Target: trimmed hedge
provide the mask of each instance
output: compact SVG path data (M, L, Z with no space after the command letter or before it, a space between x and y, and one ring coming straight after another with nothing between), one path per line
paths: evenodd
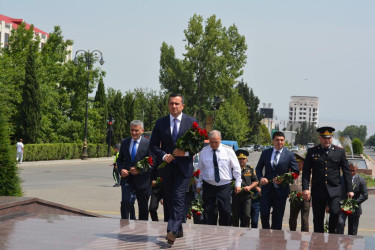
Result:
M52 144L24 144L24 161L35 161L52 160L75 159L80 159L82 154L82 149L83 145L75 143L56 143ZM87 149L89 158L107 157L108 151L108 144L89 144ZM111 149L112 156L114 151Z

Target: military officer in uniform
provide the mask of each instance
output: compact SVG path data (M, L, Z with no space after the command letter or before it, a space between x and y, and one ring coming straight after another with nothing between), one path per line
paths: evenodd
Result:
M250 213L252 196L250 191L258 185L258 180L255 173L254 168L247 164L247 157L249 154L247 150L241 149L237 149L236 154L238 159L241 167L241 176L242 180L241 187L242 191L237 194L232 193L232 226L238 227L240 222L240 227L250 227Z
M304 199L309 200L311 195L312 200L313 219L314 227L314 232L324 232L324 216L326 204L328 204L330 216L329 223L329 233L336 233L340 209L340 201L342 197L342 185L344 185L343 189L348 197L353 197L351 176L348 163L344 149L343 149L332 144L332 139L334 128L330 127L321 127L316 130L319 134L320 144L308 150L304 163L302 178L302 187ZM340 170L342 171L343 177L343 183L340 182ZM311 177L311 194L309 190L310 179Z

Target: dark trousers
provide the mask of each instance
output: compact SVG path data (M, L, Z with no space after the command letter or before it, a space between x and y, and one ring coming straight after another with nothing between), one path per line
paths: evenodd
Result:
M224 226L230 226L231 208L231 196L232 188L231 184L228 184L220 186L216 186L206 183L208 182L203 182L203 195L204 217L207 225L217 225L216 205L219 213L219 225Z
M281 230L282 228L282 222L284 214L286 202L287 197L281 197L277 196L274 189L273 188L266 194L268 195L263 195L260 202L260 208L261 218L262 228L265 229L276 229ZM270 216L271 206L272 208L272 224L270 228Z
M342 212L341 211L339 218L338 226L337 229L337 233L340 234L344 234L345 224L346 219L348 218L348 235L357 235L358 228L360 215L359 215L355 213L349 216L346 215Z
M329 233L336 233L336 228L337 228L340 209L340 197L329 197L328 191L325 191L312 195L312 206L313 214L314 232L324 233L324 220L326 205L330 206L329 207Z
M232 226L238 227L239 225L239 220L240 222L240 226L243 227L249 227L250 225L250 217L251 201L251 197L250 193L246 192L241 192L240 194L234 195L232 197Z
M137 189L136 187L135 192L135 193L138 205L139 213L139 220L148 220L148 203L151 191L151 188L141 189Z
M305 201L301 202L297 202L292 205L292 203L290 203L290 210L289 227L290 231L296 231L297 223L299 212L301 212L301 231L306 232L310 231L309 230L309 217L310 205L310 201Z
M188 190L188 186L190 182L190 177L185 177L181 172L177 165L172 167L169 175L163 177L164 203L168 208L169 216L168 222L167 231L179 232L183 232L182 225L184 218L186 219L185 208L185 197Z
M251 209L250 213L251 221L251 228L258 228L259 217L260 211L260 199L262 198L258 197L260 198L254 199L251 202Z
M152 188L151 194L151 198L149 207L149 211L152 221L158 221L158 216L157 212L159 205L159 203L163 196L162 188L159 184L159 186Z
M134 186L126 182L122 185L121 186L122 191L121 210L121 218L124 219L129 219L135 220L135 210L134 205L136 197L134 191Z
M189 190L186 194L185 199L185 209L184 211L185 215L183 219L183 223L186 223L186 218L190 208L192 201L194 201L195 197L195 193L193 192L192 187L193 186L189 185Z
M113 176L114 180L115 180L115 184L120 184L119 171L118 173L117 168L114 164L113 169L113 174L112 172Z

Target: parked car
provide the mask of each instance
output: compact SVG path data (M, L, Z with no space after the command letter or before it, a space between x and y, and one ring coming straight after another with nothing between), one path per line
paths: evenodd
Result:
M291 149L292 152L297 153L299 152L299 147L297 146L293 146Z
M254 152L254 146L252 145L246 145L242 147L250 153Z
M263 147L262 145L255 145L254 147L254 151L262 151Z
M262 151L272 148L272 146L268 145L265 146L264 145Z

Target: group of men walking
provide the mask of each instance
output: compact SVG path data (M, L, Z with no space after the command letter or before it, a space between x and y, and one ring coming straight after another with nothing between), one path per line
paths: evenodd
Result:
M329 233L343 233L343 224L346 218L340 216L340 200L346 197L356 199L359 204L367 199L367 190L360 177L352 177L350 168L343 149L332 145L333 128L323 127L318 129L320 144L308 150L303 166L298 166L295 155L285 147L285 135L281 132L275 132L272 139L273 147L262 152L255 170L246 164L248 152L241 150L234 152L232 148L222 144L220 131L214 130L209 133L209 145L203 148L199 155L198 167L200 172L195 191L202 194L204 207L204 222L210 225L237 226L250 227L251 201L255 204L253 211L252 228L258 225L256 209L260 209L262 229L281 229L287 199L290 193L290 184L281 177L288 173L300 174L292 186L293 191L303 192L303 201L296 207L291 207L290 230L296 230L296 221L300 210L302 215L302 231L308 231L308 217L311 199L313 212L314 232L324 232L324 219L326 207L330 208ZM151 203L153 207L151 214L156 221L155 209L159 200L163 200L165 222L167 220L166 239L169 244L173 244L177 238L184 237L182 224L186 221L187 209L186 195L191 191L191 178L193 174L193 155L176 148L176 140L191 128L196 119L182 112L185 106L183 98L180 94L170 94L168 104L170 114L156 121L150 140L142 136L144 131L143 122L136 120L130 123L131 137L122 140L117 161L117 169L121 177L122 198L121 205L121 219L135 219L134 203L136 198L138 202L140 220L148 220L148 198L153 195ZM135 167L136 163L148 156L153 156L154 168L139 174ZM349 226L358 227L358 220L349 219ZM160 170L156 168L161 162L166 162L166 166ZM163 180L156 185L157 176ZM353 194L353 182L361 184L355 185ZM338 229L339 220L341 227ZM163 195L159 194L162 189Z

